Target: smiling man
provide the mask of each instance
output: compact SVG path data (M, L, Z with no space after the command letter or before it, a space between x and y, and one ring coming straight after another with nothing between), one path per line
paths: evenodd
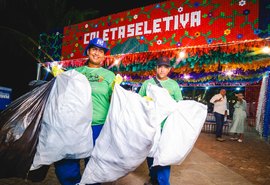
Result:
M168 75L171 69L170 59L166 57L159 57L157 61L156 72L156 76L153 78L146 80L142 85L140 89L139 94L142 96L147 96L146 93L147 87L149 83L157 85L166 89L167 89L172 98L178 102L178 101L183 99L181 91L179 86L177 82L174 80L168 77ZM147 157L147 164L148 164L150 180L143 185L170 185L169 179L170 177L170 166L156 166L152 167L153 161L154 159L151 157ZM161 132L164 125L166 121L166 118L161 124Z
M74 69L83 74L88 80L90 84L91 88L93 109L93 114L88 116L92 116L92 123L88 123L92 125L92 136L94 144L99 135L104 124L107 116L110 104L110 99L113 90L112 85L115 78L115 74L111 71L102 67L102 63L105 59L105 55L109 49L108 49L105 41L100 38L93 38L89 43L85 49L83 55L88 56L88 60L85 65ZM55 169L56 175L61 185L74 185L80 182L81 178L80 167L80 159L64 159L55 163ZM86 158L85 160L86 164L90 158ZM101 183L97 183L94 185L98 185Z

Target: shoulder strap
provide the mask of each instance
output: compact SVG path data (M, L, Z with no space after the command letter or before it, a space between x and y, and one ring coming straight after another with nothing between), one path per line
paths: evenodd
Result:
M159 82L155 76L154 78L153 78L155 82L159 87L163 88L160 82L160 80Z

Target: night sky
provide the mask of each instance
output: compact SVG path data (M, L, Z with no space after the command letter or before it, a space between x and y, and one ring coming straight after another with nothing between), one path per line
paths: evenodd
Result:
M46 32L53 29L66 26L61 25L61 17L53 16L51 15L57 15L58 11L65 12L71 9L81 11L91 10L96 12L94 17L92 19L144 6L164 1L165 0L138 0L134 1L122 0L100 0L96 1L92 0L62 0L61 2L65 2L65 6L57 7L55 10L55 2L59 2L55 0L0 0L0 49L1 59L0 86L7 87L12 89L12 100L14 100L30 90L29 82L35 80L37 76L37 61L33 55L27 50L27 46L30 42L31 39L38 41L39 33ZM43 8L38 7L43 3ZM58 25L56 19L60 20Z

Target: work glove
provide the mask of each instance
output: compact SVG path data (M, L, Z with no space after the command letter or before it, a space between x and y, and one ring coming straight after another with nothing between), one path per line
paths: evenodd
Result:
M119 84L118 85L122 83L123 79L123 77L119 74L117 74L114 79L113 83L112 84L112 89L114 89L115 84Z

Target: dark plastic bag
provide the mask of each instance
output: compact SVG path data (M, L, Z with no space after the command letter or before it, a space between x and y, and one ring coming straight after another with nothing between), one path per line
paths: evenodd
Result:
M35 171L29 171L33 161L36 151L42 120L44 109L55 80L55 78L48 82L36 88L20 97L11 103L5 110L0 113L0 178L19 177L17 178L29 179L33 181L40 181L44 179L46 175L49 168L46 165L43 169L42 175L39 174L39 179L35 179Z

